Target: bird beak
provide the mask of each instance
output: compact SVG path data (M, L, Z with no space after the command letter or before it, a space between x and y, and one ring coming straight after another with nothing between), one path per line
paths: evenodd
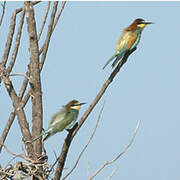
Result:
M79 103L80 106L88 103Z
M155 24L152 22L144 22L144 24L147 24L145 25L150 24Z

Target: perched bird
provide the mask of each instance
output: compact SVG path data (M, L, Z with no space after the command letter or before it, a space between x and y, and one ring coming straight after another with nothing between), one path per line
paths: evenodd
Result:
M75 124L76 118L77 120L78 115L81 105L85 104L87 103L80 103L76 100L71 100L67 105L63 106L63 107L60 112L58 112L54 115L53 115L51 120L48 126L47 130L43 131L39 136L35 137L32 141L33 142L40 138L40 137L45 135L47 136L43 139L45 140L51 136L55 134L64 130L65 129L67 130L72 128Z
M125 55L128 50L131 50L137 46L140 40L141 36L141 34L143 30L146 26L148 24L154 24L151 22L145 22L145 20L139 18L139 19L134 20L134 22L128 27L124 29L120 38L116 46L114 55L107 61L103 68L103 69L115 58L114 62L112 63L112 67L114 67L121 58Z

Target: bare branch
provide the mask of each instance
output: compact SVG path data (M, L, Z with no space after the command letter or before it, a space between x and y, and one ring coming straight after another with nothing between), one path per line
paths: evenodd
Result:
M18 157L25 159L26 159L25 156L26 155L20 154L16 154L9 149L8 147L3 144L3 145L7 152L13 156Z
M29 2L27 0L24 4L28 29L29 38L30 50L29 48L30 54L30 67L29 65L31 77L33 86L33 88L31 88L33 97L32 100L32 117L33 117L32 121L33 125L32 130L32 137L34 137L41 133L42 129L42 115L43 117L42 108L42 102L41 83L40 77L39 58L39 50L37 36L36 26L34 14L34 9L32 3L33 2ZM40 140L39 140L34 143L34 149L35 151L39 156L42 152L42 145Z
M14 120L15 116L15 111L11 112L10 116L3 131L0 141L0 154L2 149L2 148L6 138L9 132L11 126Z
M22 28L24 20L24 10L22 13L20 20L20 22L18 30L16 39L16 43L12 57L12 59L9 66L7 71L6 72L5 67L8 57L11 46L12 41L15 27L16 15L16 11L15 11L12 16L11 21L10 30L6 44L5 52L1 62L0 69L1 75L8 74L10 73L14 65L16 58L20 42ZM15 111L14 111L12 112L11 112L10 116L5 128L1 137L0 143L3 144L6 138L12 124L14 120L15 116ZM0 151L1 153L2 146L3 145L0 145ZM26 121L25 125L26 124L25 126L28 126Z
M6 64L9 54L9 53L11 46L14 33L15 26L16 20L16 14L17 14L22 11L23 11L23 8L18 8L20 9L16 9L11 18L10 30L8 35L8 39L7 40L5 49L4 54L2 58L2 60L0 64L0 74L2 74L4 70L4 68ZM35 1L37 2L33 2L32 5L35 5L39 3L40 2L42 1Z
M31 134L29 129L29 125L26 118L24 111L19 105L20 105L20 100L15 91L11 81L8 76L3 76L3 81L10 97L12 101L14 109L15 109L15 113L16 113L18 117L18 121L20 126L23 137L25 141L30 141L31 139ZM27 151L30 157L33 156L33 151L32 144L29 143L27 146Z
M18 8L20 9L16 9L15 12L16 14L20 13L23 9L24 8ZM42 1L36 1L32 2L32 4L33 6L41 2Z
M90 162L88 162L88 169L87 176L89 179L90 175Z
M8 75L9 76L22 76L26 78L26 80L27 78L30 83L31 81L30 76L29 78L26 74L20 73L13 73Z
M6 2L5 0L4 3L2 5L3 11L2 9L2 14L0 20L0 26L1 26L4 16L5 12Z
M48 31L46 37L46 39L43 46L39 52L39 56L43 51L45 51L43 57L41 58L40 65L40 71L42 70L44 63L48 48L50 41L51 36L53 31L52 30L52 26L54 22L54 18L56 13L57 7L58 2L57 2L55 3L54 4L53 10L52 12L50 21L48 27ZM19 95L21 97L23 96L28 82L27 79L23 82L23 85ZM30 95L30 89L26 95L25 99L29 99ZM27 72L26 75L29 76L29 72Z
M39 51L39 56L44 50L45 52L42 58L41 57L40 66L40 70L42 70L44 63L47 52L47 51L50 41L51 36L53 32L52 27L52 26L54 22L54 18L56 13L57 7L58 2L57 4L57 2L55 3L54 4L53 10L51 15L51 19L48 26L48 31L46 37L46 39L43 46L42 47ZM23 83L23 87L25 87L21 89L20 94L19 96L22 97L25 91L24 89L26 88L28 82L27 81L26 79ZM28 99L30 95L30 90L29 90L25 98L26 99ZM29 72L27 72L26 74L28 77L29 73Z
M28 157L24 154L16 154L10 150L9 150L7 146L3 145L6 151L12 155L13 156L4 169L3 170L0 166L0 175L1 179L29 179L29 177L33 177L34 176L39 178L37 179L43 179L41 180L47 179L48 175L47 176L47 171L49 171L49 167L51 167L42 159L36 159L34 160ZM15 158L21 158L26 161L24 162L19 161L14 165L10 164ZM38 168L43 166L45 168L39 171L40 168Z
M55 26L56 28L57 22L58 22L61 15L65 6L66 2L67 1L63 1L60 9L57 16L55 21L53 25L53 28L52 28L54 32Z
M9 30L10 29L7 40L5 49L4 54L2 58L1 66L0 71L0 73L2 73L6 64L6 63L8 59L9 54L11 46L14 33L15 26L16 20L16 15L14 12L11 18L11 22L10 26Z
M118 169L118 167L115 167L112 172L111 175L106 179L109 180L110 180L117 171Z
M44 48L46 48L46 52L47 54L47 48L49 44L46 42L50 42L50 38L52 33L53 33L52 27L54 23L54 17L56 12L57 4L57 2L54 7L51 15L51 19L49 23L49 29L47 34L47 38L46 39L43 47L41 51L40 53L39 51L39 55L43 52ZM11 112L9 119L6 125L2 135L1 137L0 144L1 144L3 144L6 138L12 124L14 120L15 116L14 112L15 111ZM19 95L19 99L21 100L24 94L28 84L29 78L25 78L25 79L21 88ZM31 89L29 89L26 95L20 104L18 108L24 108L29 99L29 98L31 94ZM40 63L40 70L42 70L45 59L45 55L46 55L45 53ZM16 9L15 13L21 12L23 9L21 8L17 10ZM26 72L25 77L29 77L30 73L28 72L30 71ZM40 2L33 2L34 5ZM1 153L2 146L0 145L0 151ZM3 76L4 76L3 72L2 75Z
M45 25L47 18L50 7L51 1L49 1L48 4L45 14L41 27L38 35L38 40L39 40Z
M58 2L54 2L53 11L52 9L51 17L48 27L48 31L46 37L46 39L43 46L42 57L41 56L40 69L43 65L47 54L47 52L49 45L51 36L53 31L53 27L55 16L57 10Z
M108 165L112 164L113 163L121 157L127 150L132 144L134 140L140 125L140 121L141 123L140 119L137 124L133 135L128 145L125 147L124 148L122 151L122 152L119 153L115 158L110 161L105 162L94 174L94 175L89 178L88 180L91 180L97 175Z
M24 23L24 17L25 13L23 9L21 16L18 30L17 34L16 39L14 50L13 52L11 61L8 67L6 72L9 73L11 72L15 62L17 55L20 43L21 36L22 32L22 28Z
M105 100L103 104L103 105L99 113L95 128L94 129L88 141L80 153L73 167L62 179L63 180L65 180L73 171L76 167L82 155L86 149L93 138L95 134L97 128L102 114L104 108Z
M54 180L59 180L61 177L63 169L66 159L67 154L72 140L78 131L85 121L89 115L101 98L110 84L111 84L114 78L117 74L123 65L127 60L130 54L132 54L136 49L136 47L130 51L128 51L120 62L111 74L108 79L103 85L103 86L95 98L86 111L81 118L78 124L77 128L74 129L74 131L68 134L63 145L61 153L58 161L58 165L57 166Z
M53 26L51 30L53 32L56 26L57 22L59 19L60 15L61 15L65 5L65 2L63 2L61 6L61 8L58 13L57 17L55 21L55 24L53 19L53 24L54 22ZM43 51L46 43L46 39L44 43L42 46L39 51L40 55ZM56 5L55 2L54 5ZM52 14L51 17L52 19ZM57 8L57 7L56 6L56 8Z

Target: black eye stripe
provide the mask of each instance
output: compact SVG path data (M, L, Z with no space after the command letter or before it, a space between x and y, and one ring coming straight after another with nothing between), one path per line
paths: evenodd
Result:
M136 20L140 21L144 21L144 19L139 18Z
M71 106L73 107L74 106L78 106L80 104L72 104Z
M138 22L137 24L145 24L145 22L143 20L142 22Z
M138 18L139 19L135 19L137 20L137 24L144 24L145 20L144 22L144 19Z

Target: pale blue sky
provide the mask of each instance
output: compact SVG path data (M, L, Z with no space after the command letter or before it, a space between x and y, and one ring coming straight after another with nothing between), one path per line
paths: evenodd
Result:
M92 175L105 161L110 160L121 151L129 142L138 120L142 121L137 135L133 144L127 152L115 163L103 170L101 174L96 177L97 180L107 179L115 167L118 166L118 170L112 179L133 179L137 180L142 179L150 180L154 179L163 180L179 180L180 176L179 168L180 158L179 130L180 126L180 117L179 113L180 103L180 98L179 94L180 90L179 79L180 75L179 44L179 37L180 25L179 20L180 2L68 2L52 37L48 54L41 76L42 80L44 124L44 128L46 128L51 117L57 111L70 100L75 98L83 102L88 102L88 105L84 106L80 112L80 116L85 111L96 95L112 71L110 65L104 70L101 69L107 60L114 52L115 46L123 29L129 25L134 19L139 18L154 22L156 24L147 26L143 32L141 40L137 49L130 57L114 80L101 100L78 133L71 146L65 166L71 168L79 153L84 145L87 141L95 125L98 114L104 100L106 100L104 111L98 128L95 136L79 163L77 168L68 180L81 179L87 179L88 165L88 161L90 164L90 174ZM49 158L49 163L54 162L55 158L53 152L54 149L59 155L65 137L67 133L64 131L47 140L45 144ZM1 39L0 48L0 56L4 50L5 38L9 30L9 22L12 12L24 2L7 2L7 10L3 25L0 29L0 35ZM7 93L3 84L0 88L1 110L1 120L0 132L1 134L11 111L13 109ZM21 153L21 134L17 121L13 125L5 144L15 153ZM27 52L28 42L27 33L24 33L22 39L23 43L13 72L25 72L24 65L28 63L28 50ZM4 165L12 157L3 150L0 157L0 164ZM36 6L36 17L43 18L44 12L40 4ZM17 90L23 79L22 77L11 77L12 80ZM30 102L26 109L27 115L31 125L31 107ZM38 18L38 30L41 21ZM26 32L26 25L22 30ZM44 2L43 7L48 3Z

